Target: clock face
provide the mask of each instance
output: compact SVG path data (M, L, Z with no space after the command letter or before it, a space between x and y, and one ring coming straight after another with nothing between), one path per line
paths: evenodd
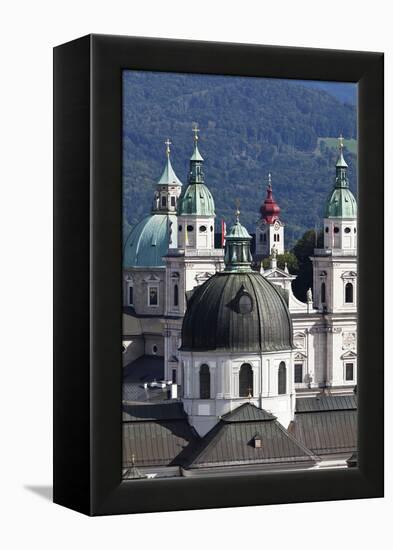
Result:
M277 220L274 224L274 229L277 231L280 227L280 225L278 221Z

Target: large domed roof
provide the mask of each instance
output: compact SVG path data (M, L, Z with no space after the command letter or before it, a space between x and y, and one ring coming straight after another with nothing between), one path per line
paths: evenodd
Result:
M278 288L257 272L224 272L217 273L195 290L189 301L182 328L182 350L191 350L196 351L213 350L264 352L287 350L293 347L291 318L284 298Z
M164 267L163 257L167 254L168 250L170 233L170 224L176 224L177 219L176 215L164 214L153 214L146 217L136 224L125 241L123 253L123 267ZM171 238L176 238L176 231L174 231Z

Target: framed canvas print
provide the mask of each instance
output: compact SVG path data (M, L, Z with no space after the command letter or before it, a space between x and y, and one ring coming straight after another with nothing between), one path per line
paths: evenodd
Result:
M91 515L130 513L383 496L383 54L374 53L90 35L57 47L54 52L54 502Z

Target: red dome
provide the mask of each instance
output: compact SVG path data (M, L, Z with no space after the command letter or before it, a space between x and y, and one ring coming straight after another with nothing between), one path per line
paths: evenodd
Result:
M260 209L261 214L263 219L269 224L273 224L277 220L279 219L280 209L279 205L275 201L272 195L272 188L270 183L267 189L267 195L265 200Z

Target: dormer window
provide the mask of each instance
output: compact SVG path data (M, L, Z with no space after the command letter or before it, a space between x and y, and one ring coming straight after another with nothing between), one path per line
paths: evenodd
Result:
M256 434L253 439L254 448L261 448L262 446L262 439L260 435L258 434Z
M239 313L245 314L246 313L250 313L253 309L252 305L252 301L251 297L247 294L243 294L239 299L238 303Z

